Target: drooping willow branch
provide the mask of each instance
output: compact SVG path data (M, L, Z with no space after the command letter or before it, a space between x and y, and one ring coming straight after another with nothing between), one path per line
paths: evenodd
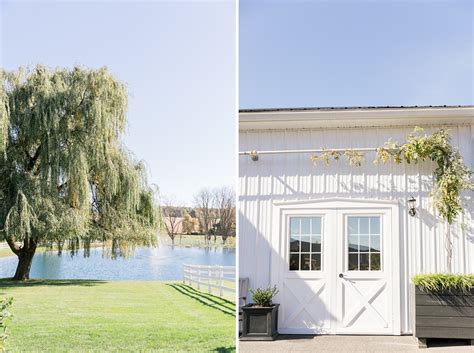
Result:
M446 129L440 129L430 135L423 134L424 130L420 128L417 128L409 135L406 142L402 144L389 140L376 149L375 164L394 162L396 164L406 163L415 164L428 160L432 161L437 164L434 173L434 182L433 189L430 194L434 208L447 223L446 240L447 261L448 269L451 270L452 258L452 242L450 236L450 228L456 219L463 211L461 192L465 190L474 190L474 184L472 180L473 172L464 163L462 157L457 149L452 146L451 137ZM312 155L311 159L314 164L322 160L327 166L331 159L338 161L345 156L350 166L361 166L365 156L362 152L349 149L341 152L328 149L322 153Z
M57 245L60 251L64 243L73 251L77 250L80 244L87 250L92 242L105 242L113 244L112 254L123 253L128 248L138 245L155 243L158 220L156 211L155 192L147 182L145 167L121 144L126 122L128 93L125 85L119 81L105 68L94 70L78 67L71 69L52 69L39 65L33 69L20 69L9 73L0 68L0 240L8 240L13 250L23 251L31 240L43 246ZM15 244L23 242L23 247L17 249Z

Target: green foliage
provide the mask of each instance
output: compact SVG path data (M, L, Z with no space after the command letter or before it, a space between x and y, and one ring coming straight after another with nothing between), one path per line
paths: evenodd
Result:
M437 166L434 172L435 184L431 194L433 205L438 211L440 215L451 225L463 210L461 196L461 191L467 189L474 190L474 184L471 179L473 173L464 163L460 154L451 144L451 138L448 132L443 129L438 130L430 135L423 134L423 129L419 128L415 128L414 132L409 135L406 143L400 145L390 140L385 143L381 148L377 149L377 154L376 163L380 162L386 163L392 160L396 163L401 163L403 159L407 164L418 163L427 160L433 161Z
M409 164L414 164L429 160L434 162L437 166L434 172L435 184L431 194L433 205L448 223L452 224L463 209L461 195L461 190L474 190L474 183L472 179L473 172L465 165L460 154L451 144L451 138L447 130L441 129L430 135L423 134L423 129L415 128L412 134L408 136L406 143L400 145L390 139L381 146L376 149L375 164L385 164L392 161L399 165L404 161ZM311 155L311 161L316 165L318 161L322 161L329 166L330 157L337 161L341 156L340 152L326 149L323 153ZM346 149L343 154L347 159L350 166L360 166L364 159L364 155L354 150Z
M456 274L439 273L435 274L419 274L413 277L412 281L415 285L420 287L424 290L430 292L436 293L437 292L466 292L470 290L470 288L474 287L474 274Z
M275 285L274 287L251 289L250 288L250 292L252 295L254 303L259 306L268 307L272 305L272 300L274 296L278 293L278 290Z
M314 165L317 165L318 161L323 161L326 166L329 166L331 158L335 161L339 161L342 156L346 157L348 164L352 166L361 166L364 159L364 155L357 151L351 149L347 149L343 152L338 151L334 150L327 150L324 148L320 148L324 151L319 154L314 154L310 157Z
M0 158L0 239L15 241L35 240L38 244L50 246L55 243L60 247L66 242L73 251L82 243L86 247L92 241L112 242L114 254L123 254L129 245L154 243L158 223L154 201L154 190L148 186L143 164L135 160L120 142L126 124L127 92L125 85L116 80L106 68L92 70L80 68L51 70L43 66L38 66L32 70L20 69L14 72L0 71L0 148L4 150Z
M390 139L376 149L375 164L385 164L392 161L399 165L404 161L409 164L414 164L429 160L437 164L434 173L434 185L431 195L433 205L443 219L448 223L446 234L447 265L450 270L452 259L452 243L450 237L450 226L463 211L461 192L465 190L474 190L474 183L472 179L473 172L465 165L459 151L451 145L451 137L446 130L440 129L430 135L423 134L424 130L417 127L408 137L406 143L400 145ZM315 166L318 160L323 160L328 166L330 155L335 160L339 159L340 153L333 150L326 150L323 154L310 156L312 161ZM350 149L345 151L344 155L352 166L360 166L363 161L363 154Z
M351 150L349 149L344 152L344 154L347 158L350 166L357 166L357 167L361 166L361 165L364 160L364 155L361 153L357 151Z
M13 302L13 298L2 298L4 299L0 299L0 351L4 351L5 349L5 344L6 340L8 337L7 326L12 317L13 316L9 310Z

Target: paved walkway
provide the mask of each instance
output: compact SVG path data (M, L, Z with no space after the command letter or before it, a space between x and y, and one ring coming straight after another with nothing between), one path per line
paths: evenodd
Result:
M419 349L416 340L411 336L332 336L334 335L320 336L282 335L275 341L268 342L256 341L239 341L239 353L256 353L307 352L319 352L340 353L338 352L361 353L408 352L428 353L451 352L474 352L474 346L466 345L466 341L457 341L433 340L428 349Z

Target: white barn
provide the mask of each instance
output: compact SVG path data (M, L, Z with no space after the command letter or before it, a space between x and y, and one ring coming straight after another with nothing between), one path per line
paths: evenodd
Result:
M459 150L468 166L474 170L474 106L443 107L383 107L241 110L239 121L239 278L249 278L249 288L277 285L279 292L274 301L280 303L279 333L366 334L398 335L412 333L409 294L410 278L417 273L446 271L445 224L432 210L429 194L432 187L434 164L428 161L417 165L399 164L374 165L372 161L375 155L367 152L365 162L359 167L350 166L342 160L326 166L322 163L315 166L310 159L311 153L300 150L363 148L371 149L380 146L390 138L402 144L417 125L428 133L442 127L449 129L453 143ZM472 193L467 193L467 211L452 228L453 246L453 272L474 273L474 199ZM409 216L407 202L413 196L416 200L416 216ZM349 237L355 237L360 247L348 247ZM259 158L256 162L248 155L251 151Z

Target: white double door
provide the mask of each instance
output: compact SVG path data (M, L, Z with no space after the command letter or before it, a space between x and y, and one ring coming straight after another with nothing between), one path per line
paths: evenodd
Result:
M279 206L277 221L280 235L275 244L276 250L272 260L272 281L277 284L280 291L276 299L281 303L279 318L279 331L283 333L362 334L400 334L400 320L398 262L398 234L397 223L398 209L392 205L382 204L348 203L336 201L302 205Z

